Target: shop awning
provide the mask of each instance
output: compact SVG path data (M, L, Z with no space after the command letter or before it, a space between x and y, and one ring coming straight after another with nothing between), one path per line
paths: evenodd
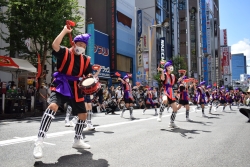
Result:
M16 71L23 72L32 72L36 73L37 71L37 70L31 63L26 60L23 59L13 58L5 56L0 56L0 69L1 71L12 72L18 72Z

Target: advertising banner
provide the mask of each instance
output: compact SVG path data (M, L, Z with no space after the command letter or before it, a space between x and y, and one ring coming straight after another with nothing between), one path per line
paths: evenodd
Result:
M203 49L203 53L207 53L207 35L206 30L207 32L206 23L206 2L205 0L201 0L201 4L202 20L202 41Z
M137 59L137 65L138 67L142 67L143 66L142 57L142 44L143 38L140 38L139 42L138 43Z
M206 10L206 25L207 31L206 29L207 35L207 54L211 54L211 25L209 15L209 7L207 3Z
M161 60L164 59L166 60L165 51L166 50L165 47L165 37L161 37L163 38L160 38L160 48L161 46L160 50L161 56L160 55Z
M87 33L91 35L91 36L88 41L87 50L87 55L91 57L91 62L93 65L95 61L94 50L95 40L95 36L94 23L91 23L87 25Z
M109 45L109 36L103 33L96 30L95 31L95 41L94 50L95 60L95 64L99 64L101 67L101 71L98 77L103 78L110 78L110 62Z
M221 30L220 31L220 46L227 46L227 29L223 29Z
M139 42L142 32L142 10L138 10L137 13L137 38Z
M230 58L229 51L229 47L221 47L221 56L222 62L221 60L222 64L221 64L223 71L222 69L222 74L225 75L230 74Z

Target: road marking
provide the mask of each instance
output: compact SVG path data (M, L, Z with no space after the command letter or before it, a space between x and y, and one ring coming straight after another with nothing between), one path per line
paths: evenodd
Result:
M42 142L45 144L52 145L57 145L55 144L46 142Z
M52 143L47 142L43 142L44 144L53 145L57 145ZM15 139L20 139L22 137L12 137Z
M37 136L30 136L28 137L14 137L14 139L12 139L0 141L0 146L4 146L16 144L28 142L37 140ZM103 128L115 126L129 124L140 122L146 121L154 119L155 119L156 121L157 117L152 117L150 118L149 118L137 120L130 121L126 122L122 122L110 124L98 126L98 130L100 128ZM73 133L76 131L72 130L67 130L69 131L64 131L60 132L52 133L46 135L46 138L51 138L60 137L64 135ZM167 115L163 115L162 118L167 117L169 117L171 114ZM185 114L185 112L181 112L183 113L177 113L177 115ZM48 143L51 145L53 145L53 143ZM191 114L194 111L190 111Z

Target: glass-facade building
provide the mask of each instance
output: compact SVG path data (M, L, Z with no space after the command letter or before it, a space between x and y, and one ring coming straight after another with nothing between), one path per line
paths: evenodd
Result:
M234 81L238 80L236 81L240 80L240 74L245 74L247 73L246 56L242 53L238 53L240 54L232 54L232 80L236 80Z

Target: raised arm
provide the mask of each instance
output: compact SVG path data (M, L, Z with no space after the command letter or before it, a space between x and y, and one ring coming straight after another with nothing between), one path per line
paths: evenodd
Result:
M117 79L120 80L124 85L125 83L125 81L123 79L119 78Z
M65 25L63 29L60 34L56 37L52 44L53 51L54 49L57 53L60 49L60 45L64 36L68 33L71 33L72 29L68 29L66 25Z
M101 70L101 69L100 67L94 75L95 78L98 77L99 74Z

